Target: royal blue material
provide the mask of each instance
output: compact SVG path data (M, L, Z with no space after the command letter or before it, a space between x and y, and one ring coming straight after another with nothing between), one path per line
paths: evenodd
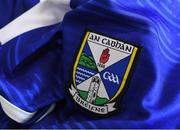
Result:
M141 0L134 1L130 0L126 1L108 0L105 1L93 0L90 2L67 14L63 22L63 56L62 64L64 65L64 76L66 84L68 83L71 77L70 75L72 71L72 66L74 62L73 57L76 57L77 51L82 39L83 33L87 27L88 28L96 32L102 33L106 35L129 41L130 42L142 46L143 48L133 74L133 76L128 89L124 96L122 102L121 100L122 107L120 112L108 118L89 117L88 113L83 114L82 111L76 108L69 99L69 94L66 98L66 106L62 105L59 105L54 112L38 124L31 128L113 128L180 128L180 104L178 103L180 100L179 92L180 84L179 76L180 70L180 56L179 45L177 40L180 39L178 35L179 31L179 18L174 16L179 14L176 12L169 12L168 8L172 8L174 6L180 5L178 2L169 1L160 3L154 0L152 2Z
M40 1L38 0L12 0L14 1L10 0L1 0L0 3L0 29L16 18L29 9L35 5ZM19 128L17 124L18 123L16 123L6 116L4 112L3 112L1 108L0 109L0 127L1 129L6 128Z
M38 108L49 101L54 102L45 95L51 93L51 97L55 97L55 101L59 100L58 105L54 111L44 119L38 123L27 127L28 128L101 128L180 128L180 79L180 45L178 41L180 40L179 11L180 2L168 0L169 1L147 0L91 0L86 3L80 4L77 8L66 14L61 26L56 35L46 43L61 47L59 48L53 48L48 54L48 47L45 47L45 53L40 53L38 57L35 55L33 60L28 60L30 65L25 64L15 69L14 77L10 80L6 77L10 81L16 79L17 72L22 79L23 79L13 85L23 85L17 89L24 88L26 83L29 83L24 79L27 73L27 79L32 79L28 77L39 72L40 77L43 78L42 82L37 84L37 88L43 88L43 91L40 91L38 100L33 100L32 104L24 105L22 101L21 104L15 104L30 110L34 110L34 108ZM82 37L83 37L87 28L95 32L127 41L133 44L138 45L143 47L136 64L131 81L129 83L129 87L121 101L121 111L109 117L93 117L87 112L82 112L81 107L76 107L72 101L72 97L68 93L68 86L72 77L73 64L82 41ZM32 90L27 87L26 89L32 97L38 93L34 89ZM58 81L57 86L53 88L54 82L50 83L55 79ZM36 80L31 80L31 83L37 83ZM24 100L29 103L29 98ZM48 63L48 67L43 66ZM41 87L43 83L45 87ZM51 60L53 60L53 66ZM51 82L48 84L45 82Z
M7 75L2 72L1 71L0 80L1 78L0 83L1 87L0 90L0 94L10 102L20 108L26 111L30 112L34 112L40 108L47 105L51 104L57 100L61 99L63 95L59 89L61 89L62 84L59 80L57 76L57 73L59 68L56 62L59 58L59 50L56 51L54 48L60 49L57 45L53 45L48 45L44 47L46 48L41 48L39 52L34 54L33 56L28 58L28 61L25 61L23 65L22 63L16 70L11 73L11 75ZM58 95L55 94L58 92ZM53 53L52 51L53 48Z
M14 19L21 15L22 13L26 11L39 2L39 0L1 0L0 3L0 28L2 28L3 27Z
M71 0L70 3L70 7L74 9L77 8L77 7L82 5L83 4L84 4L90 0Z
M40 48L49 41L52 37L59 29L59 24L55 25L49 26L48 27L40 28L27 32L13 39L1 47L1 52L0 56L1 58L0 60L2 64L0 68L2 68L3 71L8 74L9 73L11 74L12 70L13 71L27 58L37 52L38 49Z

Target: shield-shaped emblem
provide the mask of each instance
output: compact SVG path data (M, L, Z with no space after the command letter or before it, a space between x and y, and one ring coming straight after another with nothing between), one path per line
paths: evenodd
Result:
M102 115L106 115L116 110L115 105L119 97L122 93L125 87L134 63L136 57L139 50L138 47L131 44L102 35L92 32L88 31L85 36L82 43L76 59L74 64L73 71L71 87L69 89L70 93L77 104L83 108L94 113Z

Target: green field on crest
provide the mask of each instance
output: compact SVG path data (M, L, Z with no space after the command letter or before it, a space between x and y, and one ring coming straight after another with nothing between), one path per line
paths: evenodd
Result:
M95 63L93 58L92 57L87 55L87 54L83 52L81 55L79 62L79 66L80 65L93 70L97 70L96 63Z

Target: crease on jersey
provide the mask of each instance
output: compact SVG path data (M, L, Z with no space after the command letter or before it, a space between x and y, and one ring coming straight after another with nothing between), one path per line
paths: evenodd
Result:
M56 105L57 104L52 104L44 115L43 115L34 123L38 123L40 121L50 113L53 111Z
M19 17L10 23L0 30L0 41L1 45L3 45L14 38L26 32L39 28L52 25L59 23L63 20L64 16L67 12L71 10L70 5L70 0L50 0L52 1L46 0L44 0L38 4L28 11L23 14Z
M64 15L69 11L71 10L70 5L70 0L59 0L61 1L55 0L50 0L52 1L46 0L44 0L32 8L10 23L0 30L0 44L3 45L5 44L14 38L26 32L36 29L52 25L59 23L63 20ZM9 117L15 121L19 123L24 123L32 119L36 114L38 110L34 112L29 112L25 111L11 103L6 99L0 95L0 103L4 112ZM55 106L54 107L54 104L49 107L49 108L36 122L40 121L42 119L53 110Z
M25 111L12 104L4 98L1 96L0 97L0 101L2 108L5 113L6 114L12 119L17 122L19 123L23 123L31 119L36 113L37 112L31 112L33 113Z
M34 117L37 112L38 111L34 112L28 112L23 110L12 104L4 98L1 95L0 97L0 102L2 109L8 117L17 122L22 124L23 123L24 123L30 120ZM43 115L39 117L35 123L38 123L40 121L50 113L53 111L56 105L57 104L52 104Z

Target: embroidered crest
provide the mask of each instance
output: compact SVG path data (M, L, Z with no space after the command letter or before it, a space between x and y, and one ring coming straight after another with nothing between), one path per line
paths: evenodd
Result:
M122 93L129 77L136 57L139 50L137 46L132 45L122 41L111 38L92 32L88 31L85 36L81 46L74 65L73 70L72 81L71 85L69 89L70 93L77 104L83 108L94 113L102 115L106 115L116 110L115 105L119 97Z

